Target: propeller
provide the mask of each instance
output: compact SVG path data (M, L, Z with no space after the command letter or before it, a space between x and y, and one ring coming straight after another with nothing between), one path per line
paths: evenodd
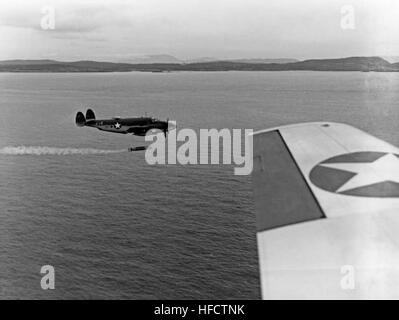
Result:
M167 118L166 122L166 126L163 131L164 133L165 139L166 137L166 135L169 130L169 118Z

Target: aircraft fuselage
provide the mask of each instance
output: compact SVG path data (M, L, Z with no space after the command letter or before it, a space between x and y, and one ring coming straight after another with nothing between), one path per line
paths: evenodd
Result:
M125 134L129 133L140 136L145 136L147 132L154 129L158 129L162 131L167 130L168 125L166 121L162 121L155 119L147 117L140 117L138 118L119 118L99 120L90 120L85 123L85 126L92 127L96 128L103 131Z
M164 132L165 136L168 130L168 121L163 121L150 117L122 118L119 117L110 119L96 120L94 112L90 109L88 109L85 116L80 112L77 113L76 118L76 124L81 127L85 126L90 127L96 128L100 130L110 132L124 134L132 134L140 136L145 136L148 131L156 129L160 130Z

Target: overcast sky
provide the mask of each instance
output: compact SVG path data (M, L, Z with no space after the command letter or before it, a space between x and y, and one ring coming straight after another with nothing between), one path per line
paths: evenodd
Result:
M362 55L399 56L399 1L395 0L243 0L32 0L0 0L0 59L31 59L46 58L64 60L78 60L82 59L124 61L131 57L150 54L170 54L182 59L205 57L230 58L292 58L305 59ZM55 30L43 30L40 25L44 15L41 11L46 5L55 9ZM354 29L342 29L342 19L347 17L348 11L340 12L348 4L354 8Z

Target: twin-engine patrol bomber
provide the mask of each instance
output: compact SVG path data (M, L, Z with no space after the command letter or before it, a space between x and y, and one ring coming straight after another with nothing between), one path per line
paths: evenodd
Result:
M161 130L164 134L165 138L168 131L168 120L163 121L150 117L123 118L117 117L110 119L96 120L95 115L92 109L88 109L86 112L86 116L81 112L77 112L75 121L77 126L82 127L84 126L96 128L100 130L109 132L125 134L131 134L139 136L145 136L147 132L155 129Z

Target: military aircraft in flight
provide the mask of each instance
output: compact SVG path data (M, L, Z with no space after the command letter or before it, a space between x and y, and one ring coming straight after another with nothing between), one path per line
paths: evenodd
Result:
M84 126L96 128L100 130L109 132L125 134L131 134L139 136L145 136L147 132L155 129L161 130L164 134L165 138L169 128L169 120L163 121L150 117L145 117L125 118L115 117L111 119L96 120L95 114L92 109L88 109L85 116L82 112L77 112L75 121L77 126L82 127Z

